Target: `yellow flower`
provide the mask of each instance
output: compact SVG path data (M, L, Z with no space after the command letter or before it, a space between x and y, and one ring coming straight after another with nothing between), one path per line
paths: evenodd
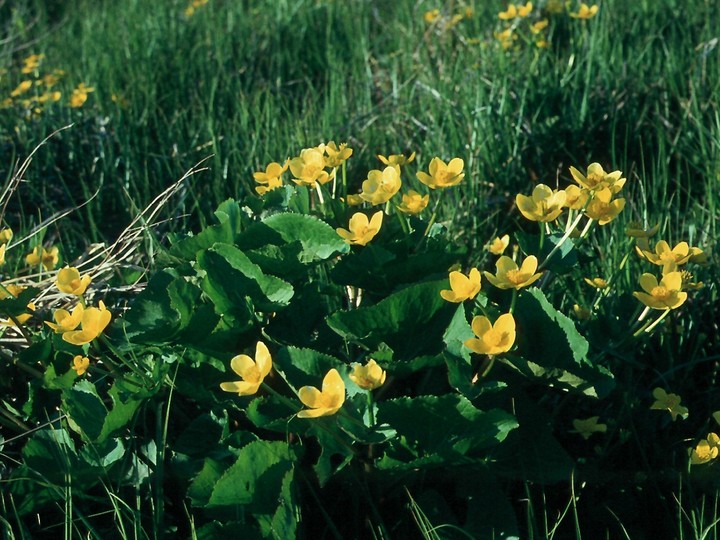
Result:
M575 185L571 185L565 188L566 198L565 205L569 208L578 210L584 208L590 196L590 192L586 188L581 188Z
M425 23L430 24L431 24L437 20L440 14L440 10L438 9L434 9L432 10L426 11L423 16Z
M717 458L720 450L720 437L712 432L708 434L707 439L702 439L694 449L688 449L691 465L698 465L707 463Z
M352 149L347 147L347 143L341 143L338 148L333 140L327 143L324 149L326 154L325 163L326 167L338 167L352 155L353 151Z
M272 359L269 351L266 345L262 342L258 341L256 347L255 360L244 354L238 355L232 358L231 363L232 370L244 380L238 381L221 383L220 388L225 391L236 393L241 396L254 395L258 390L261 384L270 372L272 367Z
M709 257L708 253L697 247L690 247L690 257L689 262L701 265L706 265L709 261Z
M455 303L460 303L466 300L475 298L481 289L481 277L480 273L476 268L472 268L467 276L458 271L453 271L449 273L450 290L444 290L440 291L440 295L444 300Z
M81 345L89 343L99 336L107 326L111 319L111 314L106 308L103 302L99 301L99 307L90 307L83 310L81 322L81 330L63 332L62 339L67 342L76 345Z
M675 309L684 303L687 298L687 292L681 292L682 286L682 276L680 272L671 272L664 275L659 283L654 275L645 272L640 279L640 285L645 292L634 292L633 295L637 298L645 305L653 309Z
M592 191L608 188L612 194L618 193L625 183L626 179L621 177L623 173L616 171L610 173L606 173L600 164L595 162L590 164L587 169L587 174L583 175L579 170L571 166L569 170L574 179L580 186Z
M537 34L539 33L547 27L549 23L548 19L543 19L539 21L538 21L531 25L530 29L533 34Z
M511 313L500 315L494 325L490 323L489 319L484 316L475 316L472 321L472 329L477 338L472 338L465 341L464 345L477 354L496 355L510 350L515 342L516 332L516 323Z
M70 108L78 108L83 106L87 99L89 93L94 91L94 88L86 86L82 81L73 91L70 98Z
M373 390L383 385L386 378L386 372L376 363L374 359L370 359L366 365L354 364L354 369L349 375L350 380L356 384L361 388L367 390Z
M23 59L23 66L21 69L21 73L26 74L32 73L34 71L39 67L40 61L44 58L45 54L33 54Z
M406 165L410 163L415 159L416 153L412 152L410 156L406 157L402 154L394 155L390 155L386 157L381 155L377 155L378 159L386 165L389 166L395 165L398 166L402 166Z
M298 413L298 418L312 418L331 415L336 413L342 406L345 400L345 384L337 370L333 368L328 371L323 380L321 391L314 387L310 386L305 386L299 389L298 395L301 401L309 410L303 410Z
M501 256L496 263L496 275L493 275L486 271L484 273L487 279L495 286L501 289L509 289L513 288L518 289L531 285L541 277L543 273L535 273L539 264L535 255L530 255L525 259L520 267L509 257L505 256Z
M512 28L508 28L500 32L495 32L494 36L500 43L503 49L507 50L512 46L514 41L518 39L518 35L513 32Z
M11 97L16 97L28 91L32 86L32 81L26 80L20 83L10 94Z
M579 9L577 13L569 12L570 17L580 19L589 19L595 16L600 8L597 5L589 6L583 3L582 2Z
M460 158L454 158L447 164L439 158L435 157L431 161L429 165L429 175L421 171L416 173L417 178L424 184L433 189L450 187L459 184L465 175L462 172L464 165L464 161Z
M666 410L671 414L673 422L679 416L684 419L688 416L688 409L685 407L680 405L681 397L673 393L667 394L665 390L659 387L653 390L652 394L656 401L649 407L654 410Z
M87 371L90 362L88 358L81 355L76 355L73 359L71 368L76 372L77 376L82 376Z
M13 235L13 231L9 228L5 228L1 230L0 231L0 244L7 244L12 239Z
M526 17L532 12L533 6L532 2L528 2L523 6L519 6L517 11L518 15L518 16L523 18Z
M407 193L402 195L402 203L395 207L401 212L414 215L421 213L427 206L429 202L429 195L423 195L411 189Z
M57 285L59 290L65 293L80 296L84 293L91 282L91 276L86 275L81 278L78 270L73 267L66 267L59 271L57 277Z
M592 314L591 310L583 307L578 304L573 304L573 311L578 320L586 320L590 318Z
M277 188L282 186L282 182L281 175L288 169L289 163L286 161L284 165L274 162L269 163L264 172L260 171L252 173L256 182L261 185L255 187L256 192L260 195L262 195Z
M334 177L324 170L325 165L324 150L324 146L322 150L318 148L310 148L302 150L299 156L290 160L289 165L291 172L294 176L293 181L298 184L315 188L318 184L324 184L332 180Z
M681 242L671 249L669 245L666 241L662 240L656 243L654 253L648 250L642 250L642 255L650 262L659 266L674 265L682 265L688 262L692 255L690 248L687 242Z
M498 14L498 18L502 20L512 20L518 16L518 10L515 5L511 3L508 7L506 11L500 12Z
M26 256L26 263L31 266L35 266L41 264L46 271L52 270L58 262L59 257L58 255L59 251L56 245L47 250L41 246L36 246L33 251Z
M79 326L82 321L84 308L81 304L77 304L71 313L64 309L58 309L54 311L53 316L55 323L48 322L44 322L57 333L62 333L75 330Z
M526 196L521 194L517 194L516 199L516 205L525 218L532 221L545 222L550 222L555 220L561 214L566 201L566 195L564 190L554 191L546 185L539 184L534 188L531 196Z
M682 281L682 290L698 290L704 287L704 283L700 281L700 282L693 282L693 276L689 271L684 270L681 271Z
M640 222L633 221L628 224L625 231L627 236L635 238L651 238L658 232L660 225L658 224L654 226L649 229L645 229Z
M589 285L595 288L600 289L605 289L609 286L605 279L598 277L590 279L591 278L584 278L584 281Z
M510 239L508 234L506 234L501 237L497 237L492 240L487 246L487 250L491 253L495 255L502 255L507 248L509 244Z
M348 206L358 206L363 204L364 202L360 194L348 194L347 197L346 201Z
M374 238L381 228L383 216L383 211L377 211L369 221L366 215L360 212L354 214L350 219L349 226L349 230L337 227L336 231L348 244L365 245Z
M369 171L368 177L362 184L362 189L360 196L364 201L368 202L372 205L380 205L385 203L397 193L401 187L400 170L398 166L388 166L383 171L375 170Z
M599 416L595 416L584 420L576 419L572 422L574 429L573 433L578 433L586 440L594 433L605 433L607 430L607 425L598 423Z
M595 191L595 195L586 208L585 215L591 219L598 221L599 226L605 225L615 219L624 208L626 202L624 198L619 198L612 201L612 193L610 189L606 188Z
M5 264L5 256L7 245L8 244L3 244L1 245L0 246L0 266Z

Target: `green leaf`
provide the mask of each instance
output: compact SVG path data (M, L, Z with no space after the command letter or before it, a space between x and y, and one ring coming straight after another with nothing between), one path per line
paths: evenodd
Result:
M208 503L208 507L223 507L241 505L253 505L252 511L264 513L272 512L277 506L277 497L281 490L284 476L293 467L294 455L286 443L280 442L256 441L248 444L240 450L236 461L221 477L217 482Z
M143 401L128 397L126 401L122 399L119 389L115 383L108 392L113 404L112 408L107 414L104 420L100 434L97 437L97 442L102 442L129 424L132 420L135 413Z
M182 433L175 442L173 446L173 450L191 456L201 456L205 455L216 446L220 439L227 424L227 417L221 418L212 413L204 413L193 420Z
M416 453L421 456L436 454L443 456L454 454L469 456L479 453L483 454L503 441L511 431L517 427L517 422L513 416L498 409L483 411L476 408L465 397L454 394L440 396L422 396L414 398L402 398L378 403L378 421L390 425L409 442Z
M578 262L577 253L572 238L568 238L560 245L563 236L562 234L554 234L546 235L544 240L542 252L539 249L540 236L519 231L514 234L522 251L527 255L535 255L539 261L546 261L551 252L560 244L559 248L547 262L544 267L548 270L558 274L563 274L569 272L576 267Z
M515 412L519 425L496 450L490 460L492 470L507 477L524 481L543 483L551 483L569 480L575 463L553 435L553 427L550 418L539 405L523 395L515 395L513 400Z
M195 260L197 252L208 248L217 243L233 244L237 235L243 228L244 220L249 220L244 215L237 202L230 199L220 204L215 213L218 223L207 227L195 236L189 236L175 243L170 250L171 255L188 260Z
M81 450L80 455L84 461L92 466L107 470L114 464L122 460L126 453L126 448L122 439L109 439L100 444L96 443L91 443L84 446Z
M405 240L389 245L381 246L371 244L344 257L334 266L331 276L334 282L343 285L352 285L377 294L388 295L402 285L416 283L420 275L426 280L431 276L446 276L448 268L458 261L458 253L447 253L448 243L433 242L422 251L415 253L416 244L409 245Z
M141 342L167 343L172 341L178 332L189 324L198 304L201 291L197 286L187 281L185 277L181 276L173 269L166 269L158 272L151 278L147 286L134 300L130 308L123 318L125 325L125 334L134 341Z
M309 424L308 433L316 437L321 448L321 453L313 467L321 487L336 473L348 465L354 456L351 447L352 442L348 436L340 431L333 424L336 418L330 417L320 417L322 418L304 420Z
M294 293L293 287L288 282L271 275L265 275L259 266L255 264L240 250L233 246L225 244L216 244L211 248L198 254L198 262L207 275L203 283L203 289L212 299L222 313L234 311L235 306L245 306L246 298L250 298L253 303L258 309L269 312L278 310L288 304Z
M283 433L290 431L302 432L305 428L300 419L293 417L302 407L301 403L297 401L297 408L293 409L286 402L275 396L269 396L264 396L253 399L246 408L246 415L251 422L258 427Z
M343 338L359 342L370 348L376 347L385 342L395 353L396 358L407 359L417 356L440 352L443 335L457 307L440 298L440 290L447 288L447 280L414 285L395 293L374 305L347 311L336 312L328 318L328 325Z
M195 507L206 506L209 501L216 484L221 477L226 468L222 463L212 458L206 458L203 463L202 469L193 480L188 489L187 494Z
M568 389L576 389L593 396L604 397L613 389L614 383L611 372L601 366L591 364L588 358L589 343L576 329L574 322L553 307L540 289L534 288L520 292L514 314L517 324L517 356L507 354L505 361L528 376L545 379Z
M40 289L36 287L27 287L19 293L17 297L11 295L7 292L0 289L0 296L5 295L9 295L4 298L0 299L0 315L5 317L16 316L33 312L28 310L28 304L31 303L40 292Z
M298 521L297 517L299 514L298 503L294 487L294 469L289 469L282 481L280 495L278 498L279 505L272 518L268 532L276 538L297 538L297 525Z
M28 468L48 482L59 484L64 484L65 476L78 467L79 461L73 440L65 429L44 429L37 432L30 438L22 450L23 461Z
M311 349L303 349L292 347L285 347L278 352L274 361L276 369L281 372L292 388L297 391L300 387L310 385L319 388L323 377L332 368L336 368L347 383L347 366L338 359Z
M98 438L102 432L106 417L108 412L102 400L98 394L93 384L87 380L80 380L71 388L63 391L62 398L64 408L72 425L76 426L85 437L90 440L94 440Z
M313 216L293 213L279 213L271 216L258 223L254 224L241 234L237 241L237 246L244 250L254 250L269 244L278 246L299 242L302 246L302 250L298 257L303 264L328 259L338 253L345 253L349 252L349 247L335 231L332 227L323 221Z

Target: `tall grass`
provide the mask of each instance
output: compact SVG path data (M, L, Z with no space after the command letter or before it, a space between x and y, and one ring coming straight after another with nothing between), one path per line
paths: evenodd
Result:
M0 52L0 62L10 71L27 52L44 52L44 66L65 69L65 92L82 80L96 89L82 109L54 108L39 119L18 124L13 115L2 115L3 169L51 130L73 122L76 126L56 141L33 172L36 179L27 186L27 201L74 206L101 187L97 202L83 210L82 223L92 241L113 235L134 206L139 207L202 158L212 155L210 172L192 182L172 211L203 219L219 200L249 191L252 171L269 161L292 156L303 147L331 139L349 141L356 151L350 177L358 184L368 167L376 167L375 154L417 149L424 164L438 151L446 157L461 155L468 161L472 180L446 208L460 209L473 231L487 208L502 215L512 201L504 195L528 188L534 180L567 179L567 165L597 161L630 173L646 187L647 212L667 220L679 234L690 211L708 219L717 194L719 129L717 109L718 61L711 2L695 2L692 10L677 2L604 2L597 18L583 22L559 16L551 17L549 51L529 47L504 53L492 36L502 3L476 3L473 15L448 30L423 23L423 13L435 4L401 1L392 3L289 0L277 2L210 3L188 18L183 15L184 2L81 2L75 7L30 2L24 7L2 7L19 15L8 18L6 34L12 37ZM448 14L473 3L447 2L442 8ZM665 203L673 198L675 216L667 216Z

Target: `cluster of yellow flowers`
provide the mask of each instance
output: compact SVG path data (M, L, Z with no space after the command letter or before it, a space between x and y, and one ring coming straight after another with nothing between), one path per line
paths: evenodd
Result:
M435 28L440 33L447 32L459 24L462 20L471 18L474 14L472 7L464 7L453 13L446 13L437 8L424 12L423 19L426 24Z
M553 189L543 184L538 184L529 197L519 193L516 197L516 204L522 215L528 220L547 223L556 221L567 207L570 213L569 225L575 212L582 212L590 220L595 221L601 226L609 223L618 216L625 206L625 198L616 197L626 182L619 170L609 173L605 172L600 164L593 163L588 166L586 174L582 174L576 167L570 167L570 172L577 185L571 185L564 189Z
M324 144L302 150L298 156L286 160L283 164L272 162L262 171L255 172L253 176L257 185L254 190L261 196L283 185L282 175L289 169L295 184L317 190L322 202L322 192L320 186L336 181L338 167L343 167L354 151L344 143L337 146L334 140ZM401 170L415 159L415 152L408 156L400 154L386 156L378 155L378 159L384 164L384 168L369 171L359 193L347 195L346 204L350 206L366 205L371 206L387 205L395 195L401 195L401 201L393 207L403 214L421 214L429 204L429 194L422 194L412 188L401 194ZM430 161L427 172L421 171L416 173L417 179L430 190L442 189L458 185L464 177L464 160L455 157L447 163L437 156ZM370 218L361 211L350 217L348 229L337 227L337 232L348 244L364 246L376 236L382 225L384 211L377 212Z
M587 20L595 16L599 9L597 5L588 6L582 2L576 11L571 11L570 2L562 2L558 0L549 0L542 9L535 9L532 2L516 5L510 2L505 10L498 13L498 18L503 24L500 30L495 31L494 36L502 48L506 50L518 47L522 36L522 42L532 43L539 48L546 48L550 46L546 32L550 23L550 16L566 11L571 18Z
M683 241L676 244L672 249L666 240L659 240L651 250L649 241L659 230L658 226L645 230L638 224L631 224L627 231L628 236L634 237L636 241L635 251L643 259L661 268L661 277L659 281L655 275L650 273L644 273L640 278L640 285L643 291L632 294L648 308L659 310L669 310L677 308L687 300L688 295L686 291L700 288L704 284L692 282L692 273L679 269L688 263L707 264L708 256L701 248L692 246Z
M298 398L306 408L297 412L298 418L313 418L333 415L339 411L345 402L346 394L346 384L337 369L332 368L325 375L322 382L321 389L311 386L303 386L298 391ZM241 354L231 359L230 367L242 380L221 383L220 388L227 392L236 393L240 396L249 396L257 393L272 369L272 359L268 346L259 340L256 345L255 360L246 354ZM348 374L348 378L359 387L364 390L371 391L383 385L386 378L386 372L376 363L374 359L370 359L365 366L355 362L352 372ZM270 387L265 388L272 392Z
M292 181L298 185L306 186L317 190L318 185L323 185L335 180L337 169L351 156L353 151L344 144L336 145L333 140L326 144L321 144L316 147L307 148L302 150L299 156L286 160L284 164L273 162L268 165L265 171L255 172L253 176L258 185L255 189L260 196L283 185L282 176L289 168L293 176Z
M510 49L518 44L518 40L521 35L533 43L539 48L546 48L550 45L546 38L545 32L549 25L549 19L542 15L535 17L532 16L533 12L537 14L539 10L534 10L533 2L528 2L523 5L508 4L507 9L498 13L498 19L504 23L501 30L494 31L494 36L502 48L506 50Z
M46 325L56 333L62 334L62 339L68 343L79 346L87 344L99 337L110 322L112 315L101 300L96 308L86 306L83 296L91 282L91 277L87 275L82 276L77 268L65 267L57 272L55 283L59 292L77 297L78 303L69 311L65 309L56 309L53 313L53 322L45 321ZM59 263L59 250L57 246L46 247L39 245L24 257L28 266L40 266L44 271L51 272ZM10 326L23 325L28 322L36 310L35 302L29 302L25 313L0 321L1 325ZM5 264L6 249L13 236L11 228L5 228L0 231L0 265ZM14 284L0 285L0 299L12 296L16 298L27 288ZM89 366L89 358L78 355L73 359L71 367L79 375L85 374Z
M46 322L46 324L56 332L62 334L62 340L75 345L82 345L90 343L102 333L111 320L111 313L100 300L98 307L86 307L82 297L91 281L90 276L81 276L78 270L72 267L66 267L58 272L57 279L57 287L61 292L79 297L79 301L70 313L64 309L56 309L53 314L54 323Z
M65 75L64 70L58 69L42 73L40 69L45 56L41 54L32 54L22 60L22 65L18 70L21 80L7 95L4 99L0 99L0 108L20 107L29 115L39 116L46 107L61 100L63 95L62 91L58 90L56 85ZM95 90L81 82L72 92L68 100L68 106L72 108L78 108L83 106L87 99L88 93Z

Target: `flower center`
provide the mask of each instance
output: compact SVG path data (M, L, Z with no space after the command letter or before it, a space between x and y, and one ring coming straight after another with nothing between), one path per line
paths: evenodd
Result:
M666 287L662 286L658 286L653 288L650 295L659 300L666 300L670 297L671 293Z
M523 283L526 279L524 274L518 269L512 269L506 272L506 280L515 285Z
M676 260L675 254L671 251L665 251L659 256L660 260L667 262L676 262L677 258Z

